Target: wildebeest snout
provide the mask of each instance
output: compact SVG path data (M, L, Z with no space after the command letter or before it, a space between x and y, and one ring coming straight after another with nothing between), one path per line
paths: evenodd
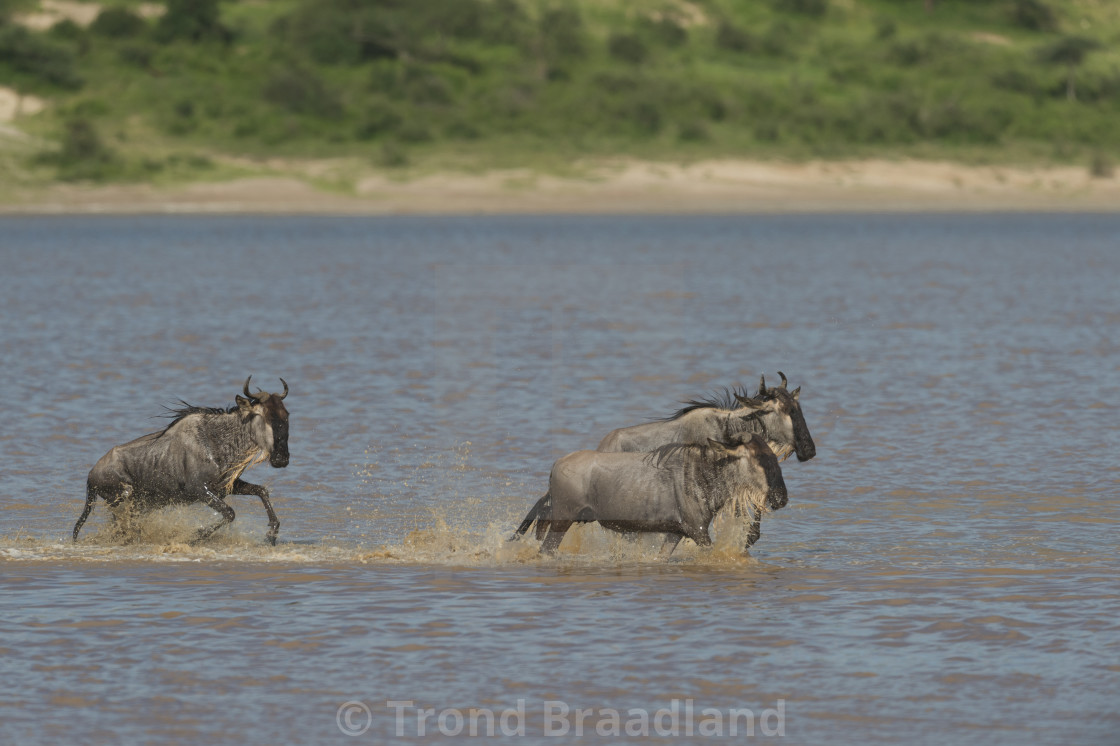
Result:
M784 478L779 470L776 474L772 473L768 475L768 490L767 499L769 506L772 510L777 510L786 506L788 502L788 496Z

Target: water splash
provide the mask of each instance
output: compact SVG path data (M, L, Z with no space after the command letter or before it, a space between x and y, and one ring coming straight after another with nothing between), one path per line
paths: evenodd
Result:
M189 508L174 508L152 514L126 538L109 523L76 543L17 534L0 536L0 561L47 561L100 562L127 561L165 562L208 561L320 564L350 563L455 566L494 566L536 563L543 565L569 564L603 566L664 562L657 557L661 534L619 534L592 524L572 526L555 557L539 556L539 542L529 536L511 542L512 519L468 520L452 526L443 516L433 516L426 524L412 529L399 539L382 544L360 541L279 541L276 546L267 545L262 534L233 525L225 528L203 543L189 543L189 537L198 529L200 511ZM721 514L714 524L714 546L702 549L687 539L680 544L670 561L697 564L727 565L753 561L742 552L748 524Z

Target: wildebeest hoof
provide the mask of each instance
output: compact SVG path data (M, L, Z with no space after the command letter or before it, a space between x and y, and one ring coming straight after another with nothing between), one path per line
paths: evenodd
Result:
M268 535L266 538L267 543L272 546L275 546L278 538L274 535Z

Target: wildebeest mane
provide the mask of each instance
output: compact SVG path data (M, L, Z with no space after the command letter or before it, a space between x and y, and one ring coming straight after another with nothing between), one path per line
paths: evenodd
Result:
M648 452L645 458L646 463L653 465L660 468L668 461L685 452L694 450L701 453L708 447L697 444L683 443L671 443L659 447L652 451Z
M736 396L750 397L744 387L740 386L733 389L725 389L721 392L715 392L701 399L695 399L684 402L685 406L673 413L657 420L666 422L676 420L693 411L701 409L722 409L731 410L738 409L743 406Z
M215 407L205 407L192 405L182 400L179 400L180 407L172 407L164 406L165 412L162 416L172 419L163 430L165 432L179 422L190 415L199 414L219 415L232 413L238 410L237 405L233 405L227 408Z

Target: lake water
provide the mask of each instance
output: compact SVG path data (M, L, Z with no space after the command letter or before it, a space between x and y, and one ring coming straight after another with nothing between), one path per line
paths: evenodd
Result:
M718 217L573 217L459 218L37 217L0 219L4 428L0 442L0 740L12 743L442 743L512 732L521 743L616 742L643 732L660 744L768 740L796 743L1116 744L1120 725L1120 427L1120 216L886 216ZM745 558L726 540L702 551L686 540L669 562L657 561L654 539L629 541L592 526L571 531L556 559L537 559L534 543L503 540L546 487L551 462L569 451L594 447L607 430L671 413L682 401L736 385L777 384L780 369L796 387L819 454L809 463L784 462L790 506L765 518L762 538ZM265 514L256 497L230 497L238 520L202 546L183 543L213 513L197 507L156 514L134 544L112 542L105 505L97 506L77 546L68 543L91 465L113 445L161 428L164 404L230 405L247 375L269 391L290 383L290 467L255 466L245 478L270 486L282 525L277 547L264 546Z

